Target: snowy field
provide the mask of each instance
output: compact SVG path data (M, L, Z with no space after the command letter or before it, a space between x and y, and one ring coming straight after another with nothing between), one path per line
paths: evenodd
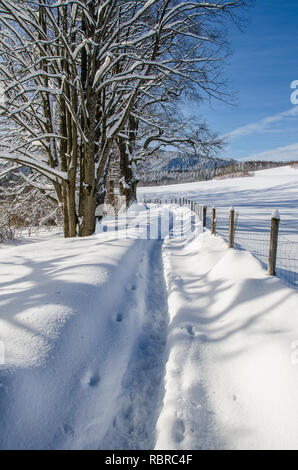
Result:
M208 224L210 229L210 214L212 205L216 208L216 221L217 233L227 240L228 236L229 216L229 207L234 207L237 214L237 227L235 237L236 247L250 251L262 263L263 267L267 268L270 234L270 220L272 213L275 209L279 210L281 218L279 236L277 267L277 275L290 286L298 289L298 169L289 166L266 170L256 171L251 177L234 178L176 185L158 187L140 188L138 195L140 199L145 197L154 199L169 200L177 198L184 198L207 206Z
M279 209L281 213L281 219L283 223L295 227L298 231L298 168L292 168L288 166L266 170L256 171L253 176L247 177L216 180L155 187L139 187L138 194L140 198L145 196L152 197L161 197L161 199L167 199L184 197L209 207L214 206L219 209L228 209L232 206L239 211L240 219L253 226L255 224L266 227L273 209Z
M8 449L298 449L298 293L277 278L267 276L260 262L247 251L229 250L224 239L203 232L199 221L190 217L189 209L168 204L160 208L139 203L118 218L116 231L111 229L112 220L104 220L93 237L64 240L60 234L52 233L32 242L0 247L0 447ZM159 193L168 199L181 196L208 204L237 205L249 217L269 217L273 207L280 207L283 219L296 223L298 171L281 168L279 177L267 172L248 178L154 188L141 188L139 195Z

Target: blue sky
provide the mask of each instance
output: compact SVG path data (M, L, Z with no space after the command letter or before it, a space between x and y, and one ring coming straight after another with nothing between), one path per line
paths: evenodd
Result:
M254 159L275 160L285 160L298 159L298 105L293 105L290 98L293 91L290 87L292 81L298 80L298 0L256 0L256 6L249 11L250 22L243 33L235 29L231 30L229 36L233 53L226 68L226 74L230 82L230 87L236 94L237 107L213 101L211 106L207 103L197 109L191 106L192 113L204 118L212 130L222 135L226 135L229 140L229 144L224 152L219 156L234 158L238 160Z

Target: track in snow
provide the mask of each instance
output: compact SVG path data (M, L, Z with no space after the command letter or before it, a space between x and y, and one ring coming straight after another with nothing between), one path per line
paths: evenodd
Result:
M137 342L133 348L130 361L122 382L122 387L118 402L118 407L115 411L115 416L104 438L100 444L99 449L153 449L156 441L155 430L156 424L161 408L164 391L164 386L163 382L165 373L166 353L166 344L168 320L167 294L162 263L162 240L146 240L144 246L150 243L150 248L146 249L144 255L147 259L147 266L146 287L144 307L144 321L142 330Z

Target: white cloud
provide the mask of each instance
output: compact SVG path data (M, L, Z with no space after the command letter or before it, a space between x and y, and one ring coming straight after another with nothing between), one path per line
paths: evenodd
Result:
M258 133L271 131L270 126L271 124L283 121L285 119L289 118L298 117L298 106L295 106L290 109L286 111L267 117L255 123L250 124L237 128L230 132L221 136L226 138L233 139L240 137ZM276 132L276 129L272 129L272 132Z
M298 161L298 143L291 145L280 147L270 150L247 156L244 160L256 160L277 161L290 161L294 160Z

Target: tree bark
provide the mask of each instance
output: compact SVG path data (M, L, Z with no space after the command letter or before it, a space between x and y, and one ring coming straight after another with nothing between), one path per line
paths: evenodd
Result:
M129 140L127 141L119 136L118 140L118 144L120 155L120 175L123 182L120 187L121 195L126 196L126 207L128 207L136 200L137 180L134 173L133 166L132 155L135 145L136 133L138 128L138 124L135 118L130 116L128 121L129 131Z

